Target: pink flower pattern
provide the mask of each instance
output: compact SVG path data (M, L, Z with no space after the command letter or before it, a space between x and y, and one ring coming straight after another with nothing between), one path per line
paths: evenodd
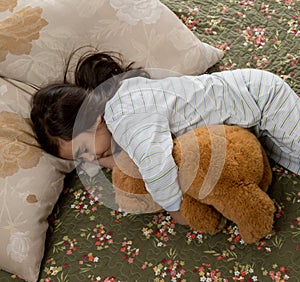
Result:
M275 221L273 233L256 244L248 245L243 241L235 224L230 223L223 232L213 236L175 224L170 216L164 212L145 215L133 215L106 208L101 202L104 196L104 190L101 182L97 184L97 179L88 179L90 184L83 187L77 179L66 187L56 208L49 219L50 226L45 255L41 269L40 282L77 281L104 281L108 282L123 281L214 281L220 282L235 281L277 281L296 281L300 276L300 177L293 174L273 164L274 183L269 192L276 206ZM299 46L300 0L241 0L237 1L223 0L213 2L209 0L192 1L163 0L176 14L181 21L200 39L224 51L225 57L208 72L222 71L244 67L263 69L274 72L289 83L296 93L300 93ZM8 275L12 279L21 280L20 277Z

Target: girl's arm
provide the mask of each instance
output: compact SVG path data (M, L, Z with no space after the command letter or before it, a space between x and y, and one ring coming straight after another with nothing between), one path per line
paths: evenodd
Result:
M157 113L140 113L136 114L132 114L122 115L111 121L106 119L107 125L112 134L114 139L124 151L125 150L138 167L146 186L146 188L151 195L154 201L167 211L174 212L179 210L182 197L182 193L179 186L177 176L177 167L172 156L173 142L167 118ZM178 221L182 220L178 216Z
M112 169L116 164L114 160L114 158L112 154L111 156L99 159L99 165L105 167ZM176 223L184 225L186 225L188 224L184 217L183 217L179 211L172 211L174 212L169 211L169 213Z
M183 225L188 225L187 221L185 219L180 212L181 211L177 211L171 212L170 211L168 212L173 219L174 219L175 223L177 223Z

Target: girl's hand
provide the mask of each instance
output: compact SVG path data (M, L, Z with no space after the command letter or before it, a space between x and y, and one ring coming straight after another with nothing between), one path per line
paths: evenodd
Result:
M116 165L114 159L113 155L107 157L105 157L98 159L98 162L100 166L105 167L111 169Z
M180 211L177 211L171 212L170 211L168 212L170 216L174 219L175 223L177 223L183 225L188 225L187 221L185 219L181 214Z

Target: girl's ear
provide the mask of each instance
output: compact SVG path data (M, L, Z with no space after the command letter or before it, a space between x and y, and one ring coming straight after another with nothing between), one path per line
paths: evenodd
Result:
M106 126L106 124L103 116L101 114L97 119L94 126L93 125L92 129L95 128L93 129L98 129L104 126Z
M101 114L97 119L97 124L99 125L105 123L105 119L104 118Z

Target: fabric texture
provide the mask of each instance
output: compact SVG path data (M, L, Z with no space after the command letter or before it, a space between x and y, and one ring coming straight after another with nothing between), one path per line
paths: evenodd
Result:
M71 63L70 75L80 55L97 47L100 51L116 51L122 53L127 62L135 61L136 65L148 68L162 68L172 70L177 73L192 74L202 73L221 59L223 55L223 51L200 41L167 7L158 0L143 1L129 0L94 0L38 1L15 0L2 3L0 14L0 67L2 75L38 85L46 84L53 81L62 80L67 60L72 52L77 49L86 46L75 54Z
M29 117L32 88L16 81L0 79L0 160L0 236L1 240L0 249L0 268L19 275L31 282L37 281L40 267L43 256L48 222L47 220L53 209L62 190L65 176L69 172L74 168L73 163L55 158L43 152L35 138Z
M112 192L109 180L110 172L105 170L95 177L90 177L81 172L68 175L64 190L50 217L44 258L40 271L39 282L136 281L142 282L157 281L257 281L261 282L282 281L294 282L299 280L300 274L299 240L300 236L300 178L279 166L273 165L273 182L269 190L269 194L276 204L275 223L272 234L256 244L245 244L235 224L229 223L224 232L214 236L175 224L167 213L157 213L145 215L126 214L107 206L106 200ZM226 0L213 1L209 0L163 0L192 32L202 40L225 51L226 55L208 72L248 67L268 70L284 79L296 93L300 95L299 51L300 53L299 20L300 1L292 0L257 0L253 1L245 0L236 1ZM0 270L0 281L22 281L19 276ZM0 3L7 3L11 6L18 1L8 0ZM47 1L48 3L55 2L62 7L65 1ZM85 1L86 6L94 1ZM181 45L190 43L177 41ZM147 15L152 13L148 8Z

